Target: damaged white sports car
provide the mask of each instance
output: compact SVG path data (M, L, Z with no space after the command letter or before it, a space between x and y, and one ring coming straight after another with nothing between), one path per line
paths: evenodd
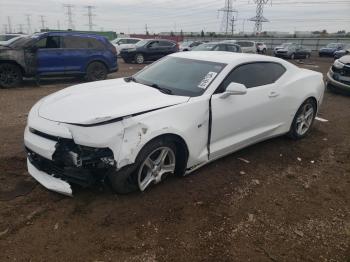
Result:
M168 56L144 69L131 77L83 84L70 87L41 99L30 111L24 136L24 140L28 158L28 172L47 189L69 195L73 194L70 184L88 186L99 180L107 179L117 193L126 193L137 190L143 191L151 185L156 184L163 180L170 174L182 175L187 174L209 162L257 142L273 137L286 134L295 139L302 138L309 132L321 103L324 92L323 75L317 72L299 68L284 60L267 56L220 52L184 52Z

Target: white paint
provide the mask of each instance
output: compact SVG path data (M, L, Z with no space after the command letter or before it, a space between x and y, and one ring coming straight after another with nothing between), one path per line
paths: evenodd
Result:
M127 83L122 79L109 80L78 85L62 90L43 99L33 107L28 117L28 126L32 127L46 133L61 137L71 138L79 145L100 148L109 147L113 152L118 169L135 162L136 157L145 144L156 137L166 134L174 134L182 138L188 147L189 155L187 165L188 173L210 162L247 146L288 132L296 112L302 103L309 97L315 97L320 106L324 91L323 75L317 72L299 68L291 63L277 58L259 55L218 52L178 52L177 53L170 56L222 63L227 65L206 87L205 92L199 97L188 97L169 95L162 93L155 89L132 82ZM241 64L256 61L281 63L286 69L284 75L273 84L247 89L247 93L243 95L229 95L225 98L219 94L213 94L232 69ZM49 140L43 139L38 142L26 131L25 136L26 143L32 145L31 149L40 155L51 156L52 150ZM113 123L89 127L84 127L67 123L84 124L96 123L124 116L129 116ZM212 98L212 132L210 144L210 157L207 149L209 122L209 102ZM160 108L161 109L134 116L130 116L137 113ZM48 183L42 183L47 187Z
M321 117L316 117L315 120L322 122L330 122L326 119L320 118Z
M29 174L34 178L41 184L48 189L68 196L72 196L72 190L70 185L66 182L60 179L54 177L50 175L39 170L32 165L28 159L27 160L27 165Z

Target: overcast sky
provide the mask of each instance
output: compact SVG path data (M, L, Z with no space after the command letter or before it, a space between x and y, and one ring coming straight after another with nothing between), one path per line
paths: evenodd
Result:
M145 33L145 24L147 24L150 32L176 31L198 31L202 30L209 31L220 31L222 16L217 10L224 6L225 0L100 0L0 0L0 32L4 31L4 24L8 24L8 16L10 17L12 27L18 30L22 24L25 31L27 26L25 13L31 15L32 30L41 28L40 15L45 16L45 26L57 29L59 23L61 29L67 29L67 18L65 14L66 10L62 4L73 4L73 20L76 30L87 30L88 19L85 15L87 12L86 5L92 5L96 7L93 12L97 16L93 17L94 29L99 30L109 30L128 33ZM264 9L264 16L271 21L263 24L263 31L279 31L286 32L320 30L325 29L329 32L334 32L340 30L350 31L350 0L273 0L272 4L267 4ZM254 17L256 7L253 0L237 0L232 2L238 13L235 31L245 31L250 33L253 29L254 23L247 19Z

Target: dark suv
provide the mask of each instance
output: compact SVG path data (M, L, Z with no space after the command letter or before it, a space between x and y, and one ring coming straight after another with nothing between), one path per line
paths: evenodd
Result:
M117 57L115 47L104 37L96 35L70 32L45 32L22 38L6 46L0 46L0 86L5 87L12 87L17 85L21 82L22 77L61 76L84 76L90 81L94 81L106 79L108 73L114 72L118 70Z
M168 40L163 40L149 39L147 40L143 40L137 43L134 48L130 48L121 50L120 54L126 63L130 63L134 61L140 65L146 61L154 61L172 53L178 52L179 48L176 42Z

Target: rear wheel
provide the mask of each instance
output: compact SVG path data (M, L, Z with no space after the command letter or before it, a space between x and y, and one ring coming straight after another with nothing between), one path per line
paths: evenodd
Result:
M317 108L315 101L312 99L308 99L301 105L297 112L295 116L289 132L288 136L294 139L300 139L306 136L308 132L309 132L312 125L316 116Z
M290 57L291 60L294 60L295 58L295 54L293 52Z
M305 58L308 59L310 59L310 54L306 54Z
M135 62L138 64L143 64L145 60L143 55L141 54L136 54L135 57Z
M105 80L107 77L108 71L106 67L103 63L99 62L93 62L88 66L87 70L86 77L88 81L94 81Z
M20 68L16 65L8 63L2 63L4 64L0 64L0 87L3 87L8 88L18 86L22 81L22 72Z
M262 51L263 54L266 54L266 50L265 47Z
M176 147L173 142L162 139L157 139L147 144L140 152L136 159L135 164L128 166L117 172L113 171L108 174L108 176L114 191L120 194L126 194L137 190L144 191L153 184L157 184L164 180L169 174L174 174L177 163L176 151Z

